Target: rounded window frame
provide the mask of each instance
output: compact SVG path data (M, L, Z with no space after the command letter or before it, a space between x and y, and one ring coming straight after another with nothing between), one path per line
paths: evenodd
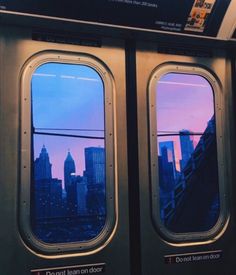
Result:
M21 101L20 146L20 179L19 202L19 228L24 241L33 249L45 255L61 256L70 253L76 253L80 255L90 254L102 249L109 243L115 233L118 221L117 219L118 215L117 202L117 175L116 166L115 107L115 102L114 98L115 88L113 76L108 67L96 57L85 53L68 53L53 51L45 51L36 54L27 61L22 70L20 83L21 91ZM38 67L48 63L69 64L86 66L96 71L100 77L103 84L104 100L105 147L105 153L106 163L105 167L106 179L106 222L101 232L94 238L88 241L65 243L57 243L53 244L44 242L38 239L33 233L30 223L30 216L31 208L30 204L31 196L30 192L32 179L31 175L32 159L32 128L31 124L32 112L31 108L32 104L31 97L31 82L33 74Z
M172 244L178 246L194 245L211 242L217 240L223 233L227 226L229 218L229 213L227 203L226 179L225 174L226 174L225 163L225 150L223 144L223 134L224 130L223 125L223 114L222 110L223 100L222 86L218 78L208 69L195 64L169 62L167 63L161 64L154 69L149 79L147 90L148 95L149 131L149 162L151 193L151 215L156 231L160 234L163 239ZM161 221L160 214L159 185L158 172L157 147L157 139L156 132L157 134L156 114L156 86L161 77L169 73L177 73L181 74L197 75L205 78L212 88L214 103L214 108L216 120L216 132L217 150L218 172L219 187L220 207L220 213L217 222L210 230L201 232L175 233L166 228Z

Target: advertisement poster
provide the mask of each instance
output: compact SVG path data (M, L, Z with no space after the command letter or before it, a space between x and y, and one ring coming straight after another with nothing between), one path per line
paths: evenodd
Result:
M62 18L82 21L92 23L101 23L105 25L110 25L114 26L147 30L181 33L187 33L206 36L216 36L223 18L231 0L148 0L144 1L140 0L66 0L59 1L45 0L0 0L0 11L9 12L16 12Z
M214 7L216 0L195 0L194 4L188 17L187 22L184 29L185 31L202 32L200 33L204 32L204 28L205 29L208 17L210 16Z

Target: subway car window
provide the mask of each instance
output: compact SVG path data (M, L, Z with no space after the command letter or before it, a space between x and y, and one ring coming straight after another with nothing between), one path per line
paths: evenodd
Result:
M156 209L152 211L158 211L158 222L163 231L171 232L172 236L202 233L211 231L216 225L221 211L218 170L217 142L216 133L216 123L214 93L212 86L206 78L200 75L188 73L169 72L160 76L153 87L151 103L154 110L151 115L155 115L155 118L150 118L155 122L156 140L155 144L156 160L156 172L151 174L156 176L152 177L153 185L158 190L156 198Z
M105 157L104 134L104 98L103 83L98 73L88 66L56 63L48 63L37 68L32 78L32 95L33 163L31 210L31 219L32 229L37 238L47 243L60 243L84 241L90 240L98 235L104 226L106 217L105 190Z
M21 206L23 223L27 217L28 210L30 218L29 225L24 227L25 234L31 238L36 245L41 248L39 243L43 243L44 250L56 251L58 246L62 249L69 250L71 245L76 249L87 249L94 246L111 233L114 222L114 199L113 150L112 132L113 134L112 118L105 119L107 113L112 114L112 93L110 80L103 75L103 67L99 68L99 64L93 67L89 57L85 64L81 61L77 65L74 60L70 63L54 61L54 54L51 62L43 62L39 66L36 59L32 66L28 66L23 79L23 83L29 82L29 92L30 104L27 105L27 88L24 92L26 97L23 106L23 117L30 113L31 120L23 124L23 146L29 150L29 164L31 171L23 172L22 181L29 180L28 189L22 185L22 201L30 203L25 212ZM24 168L26 168L28 159L23 156ZM31 130L27 139L27 125ZM109 164L110 170L106 169Z

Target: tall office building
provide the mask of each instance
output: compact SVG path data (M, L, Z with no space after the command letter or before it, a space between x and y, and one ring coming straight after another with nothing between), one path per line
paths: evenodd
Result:
M73 158L72 157L70 152L68 152L67 156L64 162L64 183L66 192L68 192L69 187L71 182L71 177L74 173L75 175L75 163Z
M85 148L85 172L87 179L87 183L88 185L93 184L105 184L105 152L104 148L98 147L88 147L90 148Z
M194 150L193 142L190 138L191 132L188 130L182 130L179 132L180 136L180 144L181 148L182 160L180 161L181 167L181 169L182 171L191 157L192 154Z
M87 209L88 213L94 215L105 215L106 210L105 191L105 152L104 148L98 147L90 147L85 149L85 170L84 174L86 178L87 182L87 197L86 201Z
M76 179L77 187L77 192L78 210L78 214L81 215L85 215L87 212L87 185L86 178L84 177L77 176L77 181Z
M52 177L51 169L52 165L50 162L48 153L45 146L43 144L39 157L35 159L34 166L34 201L33 199L35 215L38 219L39 218L59 217L62 213L62 181L58 179Z
M66 194L67 208L67 215L72 216L78 215L77 214L77 210L78 206L77 201L77 188L75 172L75 163L72 157L70 152L68 152L67 156L64 162L64 180L65 188L67 195Z
M176 163L175 157L174 142L172 141L162 141L164 142L159 142L159 154L162 158L165 164L166 163L171 163L172 167L172 172L174 180L175 179L177 178Z
M46 149L45 145L42 146L41 152L38 158L37 157L34 163L34 176L35 180L41 180L50 179L52 178L51 167L52 165L49 160L49 156Z

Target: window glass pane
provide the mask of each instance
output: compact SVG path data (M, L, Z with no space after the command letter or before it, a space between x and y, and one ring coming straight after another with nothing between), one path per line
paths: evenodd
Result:
M158 166L160 215L161 223L170 231L176 233L201 232L210 230L216 223L219 217L220 208L219 199L219 190L216 137L216 127L214 111L214 97L212 88L208 81L201 76L181 73L169 73L162 76L157 84L156 93L157 142L158 160Z
M31 87L32 91L32 173L31 196L31 224L34 235L40 240L47 243L63 243L89 241L98 235L103 229L106 218L106 177L105 168L106 164L105 153L104 104L104 92L103 81L97 72L89 66L57 63L47 63L37 68L32 77Z

